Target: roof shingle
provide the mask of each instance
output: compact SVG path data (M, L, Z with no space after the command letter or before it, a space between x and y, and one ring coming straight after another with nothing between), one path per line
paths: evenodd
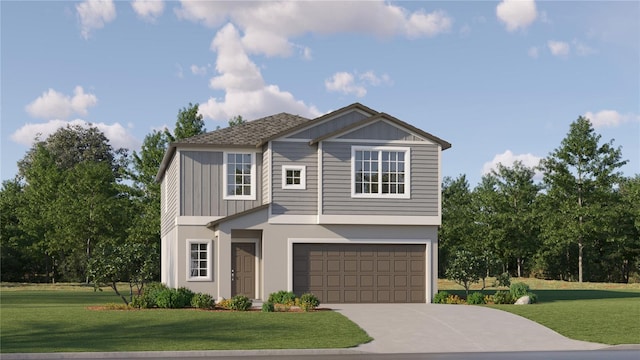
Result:
M205 145L212 145L251 146L255 146L261 143L266 139L307 122L311 120L295 115L285 113L280 113L251 121L238 125L224 128L176 141L171 145L196 145L200 144Z

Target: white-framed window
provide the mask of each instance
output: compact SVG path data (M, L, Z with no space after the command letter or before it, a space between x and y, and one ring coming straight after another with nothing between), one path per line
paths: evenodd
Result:
M375 198L410 198L410 148L404 147L370 147L352 146L351 162L352 166L351 171L351 179L352 197Z
M256 200L256 174L255 153L229 152L224 153L223 175L224 199L233 200Z
M282 189L306 189L306 166L282 165Z
M192 281L212 281L212 241L207 239L202 240L200 239L191 239L187 241L187 258L188 256L187 280Z

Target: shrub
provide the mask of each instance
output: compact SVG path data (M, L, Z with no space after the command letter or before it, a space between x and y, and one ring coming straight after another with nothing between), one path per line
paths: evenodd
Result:
M532 304L537 303L537 295L534 293L530 292L526 294L530 299L530 303Z
M493 285L495 287L509 287L511 284L510 276L508 272L505 272L497 276Z
M485 295L484 298L484 304L494 304L494 299L492 295Z
M513 298L510 292L505 290L498 290L493 296L493 303L498 304L513 304L514 302Z
M217 305L222 308L225 309L231 309L230 305L231 303L231 299L224 299L223 297L223 299L217 302Z
M465 304L465 300L461 298L457 295L452 295L454 294L450 295L446 298L446 304Z
M513 299L517 300L519 298L526 295L530 292L530 290L529 286L525 283L520 282L516 282L511 284L509 290Z
M314 294L310 293L306 293L302 295L301 296L299 300L299 305L302 310L306 312L310 310L314 310L315 309L319 306L320 302L316 296Z
M229 306L231 310L241 311L245 311L249 309L252 305L252 301L247 297L242 295L237 295L230 299Z
M143 295L136 295L138 296L134 296L129 304L131 307L136 308L148 308L150 307L146 301L146 297Z
M273 312L275 311L273 303L266 301L268 302L263 303L262 306L262 312Z
M166 285L158 282L153 282L145 285L143 289L141 294L132 298L131 306L138 308L152 308L157 306L157 298L159 293L169 289Z
M197 293L192 297L191 302L191 306L195 308L206 309L211 309L215 307L215 301L211 295L203 293Z
M296 298L295 294L294 293L289 291L282 290L277 292L269 294L268 302L270 302L276 304L281 304L285 305L290 306L294 305Z
M156 296L155 300L157 307L164 308L182 308L190 306L194 293L190 290L183 287L178 289L172 289L166 288L159 291Z
M467 298L467 303L470 304L474 305L479 304L485 304L485 302L484 295L480 292L473 292L475 293L471 293Z
M176 304L175 308L182 308L189 307L191 304L192 299L195 295L194 292L185 287L177 288Z
M445 304L448 296L449 296L449 293L445 291L440 291L434 296L433 301L433 303L440 304Z

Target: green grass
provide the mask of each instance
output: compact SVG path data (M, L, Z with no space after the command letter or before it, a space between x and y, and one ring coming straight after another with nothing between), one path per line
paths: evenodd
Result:
M14 289L3 287L0 293L0 341L2 353L31 352L129 351L267 349L342 348L355 346L372 340L363 330L340 314L332 311L321 311L305 313L217 312L190 309L170 310L91 310L86 307L121 302L112 292L94 292L90 289L67 289L52 291Z
M640 344L640 284L615 284L581 283L556 281L548 281L536 279L512 279L512 282L524 282L528 284L533 292L538 295L538 303L530 306L500 305L488 305L491 307L510 312L524 317L539 323L569 338L585 341L616 345L617 344ZM463 296L464 291L450 283L442 281L440 285L443 290ZM484 294L492 294L496 289L484 290Z

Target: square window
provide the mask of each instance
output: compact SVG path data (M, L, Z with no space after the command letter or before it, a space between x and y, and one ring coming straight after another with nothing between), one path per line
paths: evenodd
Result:
M282 189L291 189L306 190L306 166L302 166L282 165Z

